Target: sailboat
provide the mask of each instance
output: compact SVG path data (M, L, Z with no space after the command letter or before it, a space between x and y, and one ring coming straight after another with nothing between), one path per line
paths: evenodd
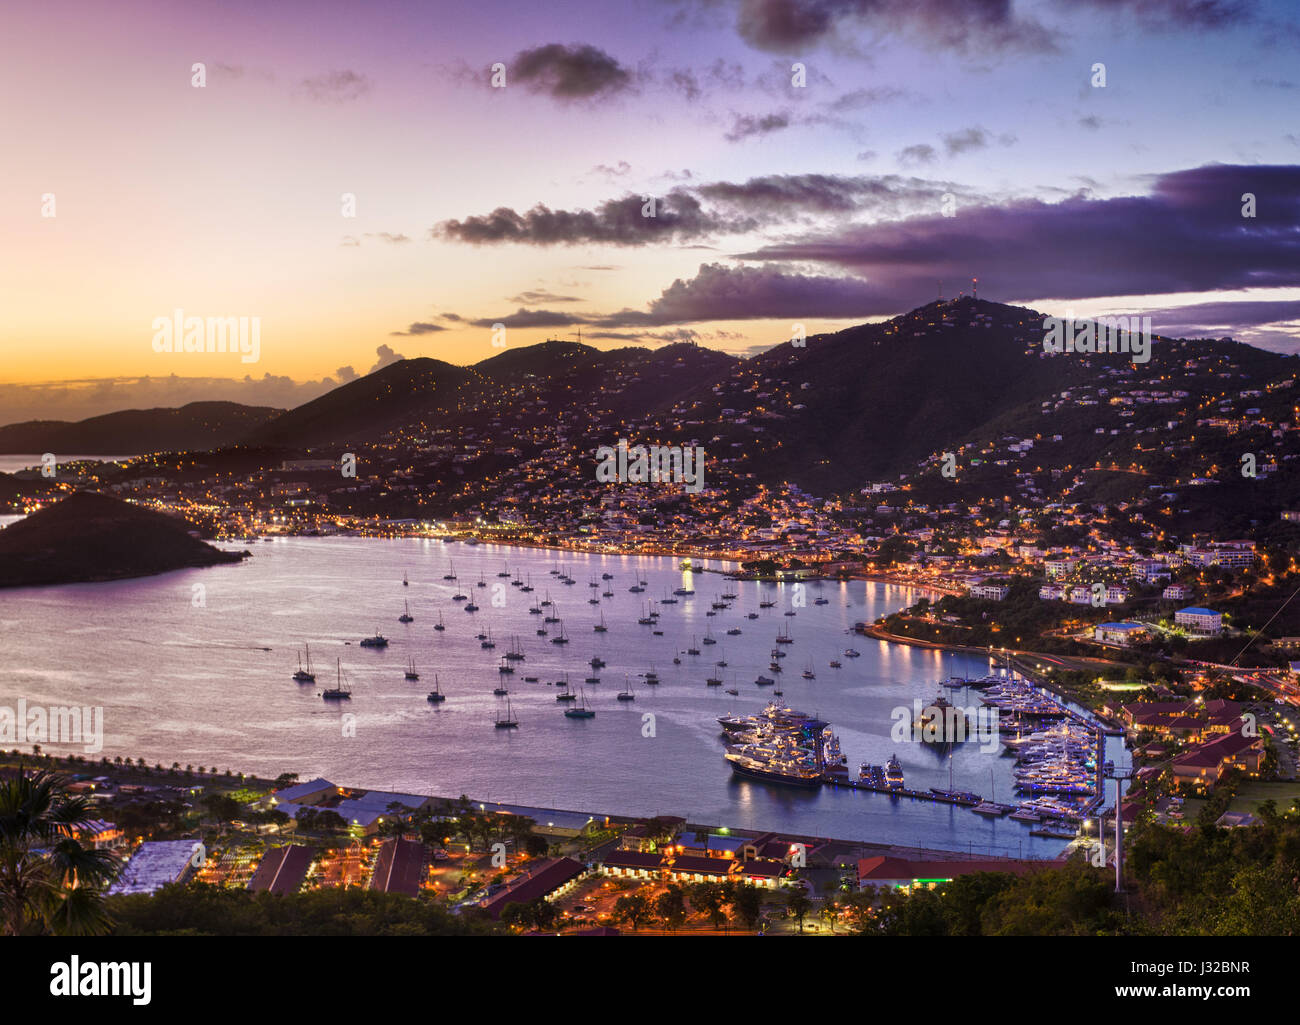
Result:
M305 646L306 656L306 667L304 668L302 655L299 656L299 669L293 674L293 678L296 682L303 683L315 683L315 675L311 669L309 646Z
M580 697L580 702L578 707L565 709L564 714L567 718L579 719L586 719L594 717L595 711L588 708L585 704L585 692Z
M813 664L810 658L805 670L803 671L802 675L804 679L815 679L815 674L813 670Z
M409 586L409 580L407 575L404 571L403 578L403 586Z
M560 635L550 640L552 644L568 644L568 639L564 632L564 626L561 619L559 626L560 626Z
M455 581L457 577L454 570L454 564L449 559L449 572L442 578L447 581Z
M607 632L607 627L605 623L605 619L602 610L600 623L593 626L594 632L602 633Z
M500 729L510 729L517 728L519 724L518 720L513 717L512 711L509 699L507 699L507 710L505 718L497 718L495 722L495 728Z
M409 612L409 602L404 602L405 610L403 614L399 618L399 622L404 623L409 623L413 621L413 618Z
M445 625L443 621L443 617L441 612L439 612L439 619L438 623L433 628L438 631L445 631Z
M493 691L494 696L505 696L509 694L508 689L504 686L499 684Z
M407 667L405 671L405 679L413 681L419 680L419 674L416 670L413 656L411 656Z
M323 700L350 700L350 689L344 686L341 675L341 661L339 661L337 667L337 680L335 688L326 688L322 693Z
M479 581L475 585L480 588L487 588L487 583L481 572Z
M435 682L434 689L428 695L426 700L430 703L440 703L446 700L446 696L440 690L438 676L435 672Z
M635 700L635 696L631 690L630 685L630 680L625 673L625 689L617 694L617 700L622 701L631 701Z
M567 674L565 674L564 680L558 685L563 688L561 692L556 695L556 702L568 702L576 700L577 696L571 690Z

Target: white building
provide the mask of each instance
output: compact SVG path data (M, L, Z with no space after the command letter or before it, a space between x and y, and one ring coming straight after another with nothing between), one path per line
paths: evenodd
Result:
M1185 627L1191 632L1208 635L1213 635L1222 632L1222 614L1208 609L1197 607L1189 607L1176 611L1175 616L1176 625Z

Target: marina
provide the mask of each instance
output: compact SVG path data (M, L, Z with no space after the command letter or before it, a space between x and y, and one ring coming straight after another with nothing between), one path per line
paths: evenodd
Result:
M21 669L17 685L30 694L107 706L106 753L229 765L269 774L288 771L342 775L373 787L450 790L526 800L541 806L619 807L650 815L667 808L757 828L795 825L809 833L931 845L992 854L1054 856L1062 845L1002 816L985 816L930 792L930 787L989 794L990 772L999 801L1015 793L1014 761L965 742L946 754L930 745L901 744L890 738L891 710L935 697L937 681L955 673L977 680L991 672L987 659L950 656L867 639L853 629L910 603L910 592L888 584L811 582L809 604L789 619L792 588L775 582L727 581L730 607L707 619L715 590L671 558L594 556L487 545L470 547L434 541L294 537L260 545L247 564L61 590L69 611L52 637L42 592L14 592L7 603L2 632ZM716 742L718 715L753 715L774 699L830 724L855 770L841 756L830 786L785 787L731 770ZM448 617L460 584L447 581L453 560L461 584L508 572L537 586L533 596L507 585L505 607L493 606L486 591L476 617ZM300 653L318 666L340 658L349 680L347 699L321 701L321 687L292 682ZM853 780L859 762L886 764L895 755L916 798L873 793ZM637 626L648 597L678 590L696 591L667 606L653 600L663 636ZM594 716L577 725L554 696L581 686ZM574 642L551 646L558 624L534 640L532 608L549 609ZM109 669L90 681L70 653L93 643ZM609 593L561 584L551 568L581 582L610 573ZM207 608L189 610L190 586L202 580L208 591ZM153 670L147 684L131 675L146 646ZM795 656L786 673L771 672L772 650ZM657 720L656 737L642 737L642 717L651 712ZM355 738L339 728L344 709L355 719ZM374 625L388 621L397 631L378 636ZM644 593L627 594L627 586L647 580ZM409 605L413 623L395 623ZM519 725L494 729L498 716ZM414 665L421 681L403 679ZM759 675L783 683L758 686ZM944 688L956 704L960 688ZM375 635L384 646L360 645ZM811 661L816 679L801 676Z

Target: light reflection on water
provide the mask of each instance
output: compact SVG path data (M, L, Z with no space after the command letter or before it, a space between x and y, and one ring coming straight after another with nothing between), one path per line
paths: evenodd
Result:
M900 758L910 787L949 786L949 760L931 749L889 741L890 711L917 698L928 703L949 675L984 675L986 660L876 642L846 631L909 604L906 590L882 584L808 583L796 617L784 617L797 593L791 585L741 583L710 573L685 573L669 558L597 556L422 540L287 538L249 545L254 557L245 563L122 582L0 592L0 700L105 706L105 754L307 778L319 774L345 784L598 812L684 815L692 821L996 853L1054 855L1063 842L1030 837L1021 823L983 818L964 809L831 789L809 793L733 779L724 763L715 718L727 712L757 712L772 696L752 681L767 669L775 636L784 625L795 638L780 677L785 702L832 722L855 777L859 763ZM958 748L952 758L953 785L1011 801L1012 760L983 752L973 741ZM506 679L519 730L496 731L498 664L516 635L527 656ZM564 671L598 714L591 720L566 720L551 685ZM527 611L550 592L571 642L561 647L535 635L542 618ZM646 606L678 587L694 588L696 596L660 607L662 638L636 623ZM336 658L352 682L352 701L327 705L318 694L334 678ZM318 685L298 685L291 678L302 643L310 643ZM704 684L719 658L730 663L721 674L738 698ZM504 565L530 579L535 590L527 595L497 576ZM608 661L599 685L584 685L593 653ZM361 649L357 642L377 629L392 642L386 650ZM725 591L739 596L730 609L707 618L710 603ZM681 653L708 630L719 640L696 657ZM436 673L449 700L437 707L424 701ZM634 678L635 702L616 702L626 672ZM482 609L470 615L449 598L459 590ZM474 634L489 627L497 648L483 651ZM548 572L562 564L577 583L566 587ZM421 681L405 681L402 670L413 655ZM637 675L654 669L663 683L638 686ZM655 737L642 737L644 714L655 714ZM355 715L355 737L344 737L343 715ZM504 608L491 606L497 584L504 585ZM637 578L649 582L643 595L627 593ZM408 599L415 622L396 622ZM203 584L205 605L194 606L195 584ZM592 632L603 610L609 632ZM460 580L444 582L451 558ZM759 609L759 600L779 599L776 609ZM811 658L816 680L800 678ZM441 610L447 630L432 629Z

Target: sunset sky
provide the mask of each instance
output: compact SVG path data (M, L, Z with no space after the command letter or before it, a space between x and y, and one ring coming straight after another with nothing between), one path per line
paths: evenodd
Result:
M599 3L272 2L52 2L7 4L0 53L4 174L0 175L0 422L215 397L289 405L402 354L470 363L493 355L491 324L506 323L509 346L575 335L602 347L689 339L740 354L774 345L801 321L811 333L899 313L980 279L980 296L1054 311L1149 313L1158 332L1233 336L1282 351L1300 351L1300 14L1285 0L611 0ZM153 352L151 322L180 308L189 316L259 316L262 358ZM1241 217L1242 193L1256 194L1257 217ZM506 65L506 88L491 87L493 63ZM356 195L356 217L342 216L342 194ZM806 86L791 86L793 62L805 65ZM1106 87L1092 87L1094 63L1105 63ZM643 197L655 196L658 217L641 217ZM206 64L206 86L191 85L195 62ZM45 194L55 195L55 217L41 216Z

